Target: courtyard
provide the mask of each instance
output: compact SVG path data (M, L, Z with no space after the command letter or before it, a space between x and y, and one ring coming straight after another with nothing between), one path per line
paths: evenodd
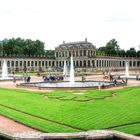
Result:
M66 132L78 132L92 130L100 130L104 129L111 130L116 130L127 133L131 134L140 135L140 127L139 116L140 118L139 105L140 107L139 101L140 81L133 79L129 79L127 85L119 87L115 86L111 88L103 89L95 89L83 90L79 88L79 90L72 90L62 89L58 90L52 89L48 89L43 90L32 88L28 88L16 87L16 84L23 83L23 81L17 81L15 84L11 81L6 82L1 82L0 85L1 89L0 90L0 107L1 113L0 122L4 122L5 125L0 124L0 130L12 132L24 132L28 131L33 132L45 132L49 133ZM104 79L104 75L99 75L85 76L85 80L90 81L90 80L105 81L110 79ZM31 76L31 82L38 82L43 81L42 76ZM76 77L75 80L81 80L81 77ZM68 77L63 80L68 80Z

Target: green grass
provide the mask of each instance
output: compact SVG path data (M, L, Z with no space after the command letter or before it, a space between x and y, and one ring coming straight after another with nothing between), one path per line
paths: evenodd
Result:
M66 132L83 131L97 129L104 129L109 128L132 134L140 134L140 87L130 87L119 90L113 91L101 91L97 90L79 91L60 91L60 90L52 92L45 93L39 92L34 92L21 90L5 89L0 89L0 104L12 108L7 108L3 106L0 106L0 114L7 116L11 118L34 128L47 132ZM116 93L116 96L112 97L112 93ZM48 99L43 98L47 95ZM84 93L82 94L74 94L76 93ZM137 123L135 124L130 124L132 123ZM125 125L130 123L129 125ZM123 125L125 126L119 126Z
M40 130L44 132L63 132L61 131L66 132L73 132L78 131L78 130L65 126L54 123L49 121L45 121L41 119L39 119L35 117L29 115L16 111L6 108L0 106L1 113L0 114L2 114L18 122L20 122L38 130Z
M118 127L113 130L115 130L122 131L128 133L130 133L130 135L133 131L133 134L140 134L140 123L138 124L133 124L131 125Z

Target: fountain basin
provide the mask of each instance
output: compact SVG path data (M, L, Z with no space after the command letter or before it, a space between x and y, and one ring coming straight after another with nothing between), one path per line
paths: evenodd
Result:
M73 83L67 82L42 82L26 83L21 83L16 86L23 87L31 88L46 89L84 89L95 88L99 88L99 81L77 81ZM100 81L100 83L101 89L104 84L104 88L111 87L115 86L114 85L114 83L112 82ZM118 82L117 85L122 85L125 83Z
M120 77L120 79L125 78L132 79L136 79L138 75L132 74L130 74L127 76L123 74L118 74L120 75L114 75L112 76L119 79ZM139 75L139 77L140 77L140 76Z
M10 77L0 77L0 81L12 81L13 80L13 76L8 76ZM22 76L16 76L15 79L17 80L21 80L22 78Z
M69 82L65 82L51 83L38 83L34 86L41 87L49 87L53 88L54 87L62 88L65 87L63 88L71 87L69 88L74 87L80 88L83 87L98 87L99 83L98 81L92 81L86 82L79 81L71 83ZM104 82L100 82L101 86L103 83L106 87L107 86L111 84L114 84L112 83Z

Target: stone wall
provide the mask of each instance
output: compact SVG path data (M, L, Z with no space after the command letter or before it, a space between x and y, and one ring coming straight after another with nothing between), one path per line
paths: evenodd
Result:
M2 138L6 140L8 139L23 140L116 140L140 140L140 137L139 137L132 135L116 131L102 130L95 130L91 131L83 132L67 133L49 133L33 132L29 132L31 131L24 133L16 133L10 134L12 133L2 132L0 130L0 139L2 139Z

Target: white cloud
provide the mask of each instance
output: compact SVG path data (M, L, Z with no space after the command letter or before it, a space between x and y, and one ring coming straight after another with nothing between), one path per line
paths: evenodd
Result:
M96 45L98 47L105 45L111 38L116 38L119 44L123 49L127 49L134 46L138 49L140 42L139 35L140 37L140 30L139 26L140 20L140 15L139 0L0 0L0 17L1 21L0 28L0 39L15 37L38 39L46 43L46 48L48 49L53 48L62 43L63 39L67 42L83 40L87 37L89 41Z

